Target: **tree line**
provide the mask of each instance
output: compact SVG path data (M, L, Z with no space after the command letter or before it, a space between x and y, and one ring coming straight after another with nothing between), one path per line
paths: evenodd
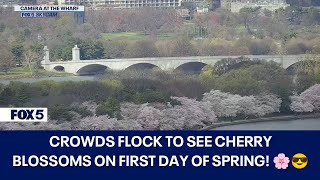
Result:
M36 19L38 20L20 18L19 14L10 9L0 8L0 44L2 48L0 56L0 70L6 73L18 65L22 65L28 68L32 74L36 72L43 55L41 50L45 44L50 50L50 56L52 61L71 60L72 48L76 44L81 48L81 59L123 58L142 57L194 56L231 55L245 55L252 54L256 55L267 54L316 54L320 53L318 26L320 22L320 10L315 8L288 7L274 12L264 11L258 8L244 8L238 13L232 13L223 9L203 14L198 14L186 23L175 10L163 9L139 9L125 10L91 11L87 13L88 20L85 24L77 25L70 14L61 13L58 18ZM125 32L138 32L146 35L144 39L138 40L133 40L117 38L109 40L103 39L102 33ZM158 35L170 33L173 38L161 39Z
M62 107L63 106L52 108L49 116L50 118L48 123L36 123L38 124L26 123L22 124L16 123L1 123L0 130L92 130L182 130L199 129L212 124L220 120L229 119L237 116L242 118L259 117L274 113L278 113L280 110L281 99L274 95L270 94L254 96L243 96L226 93L217 90L213 90L204 94L202 100L197 100L184 97L171 97L180 103L176 105L166 104L167 105L151 104L147 103L143 104L123 103L115 105L117 106L108 105L109 109L117 107L120 109L119 113L116 118L109 115L101 115L97 114L99 106L92 102L85 102L81 104L74 105L67 110ZM305 91L298 96L291 96L292 101L290 105L291 110L298 113L311 112L319 112L319 84L316 84Z

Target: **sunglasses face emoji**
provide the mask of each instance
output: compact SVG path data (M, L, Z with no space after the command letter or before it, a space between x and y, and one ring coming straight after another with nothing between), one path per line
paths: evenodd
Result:
M305 155L301 153L298 153L294 155L292 159L292 165L297 169L302 169L306 167L308 163L308 159Z

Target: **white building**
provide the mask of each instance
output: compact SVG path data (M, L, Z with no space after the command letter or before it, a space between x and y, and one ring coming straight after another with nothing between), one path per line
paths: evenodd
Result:
M257 7L261 7L261 9L266 9L271 11L275 11L277 9L281 8L285 8L289 6L290 5L286 3L286 0L221 0L221 7L228 9L232 12L239 12L241 8L249 7L253 8Z
M181 5L181 1L183 0L58 0L58 4L61 5L77 4L81 3L82 5L93 6L104 6L116 8L130 8L149 7L153 7L160 8L164 7L169 8L173 8L180 7Z

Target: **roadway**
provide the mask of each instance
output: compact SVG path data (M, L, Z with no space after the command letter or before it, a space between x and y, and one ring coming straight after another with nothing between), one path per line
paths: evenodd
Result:
M307 119L303 120L303 119L298 120L286 121L276 121L266 122L252 123L235 125L219 127L214 129L215 130L320 130L320 118L315 118L317 119Z

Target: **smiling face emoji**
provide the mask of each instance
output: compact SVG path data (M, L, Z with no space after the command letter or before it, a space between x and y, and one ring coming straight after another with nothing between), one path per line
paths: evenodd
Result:
M300 169L302 169L306 167L308 163L308 159L305 155L301 153L298 153L294 155L292 159L292 164L295 168Z

